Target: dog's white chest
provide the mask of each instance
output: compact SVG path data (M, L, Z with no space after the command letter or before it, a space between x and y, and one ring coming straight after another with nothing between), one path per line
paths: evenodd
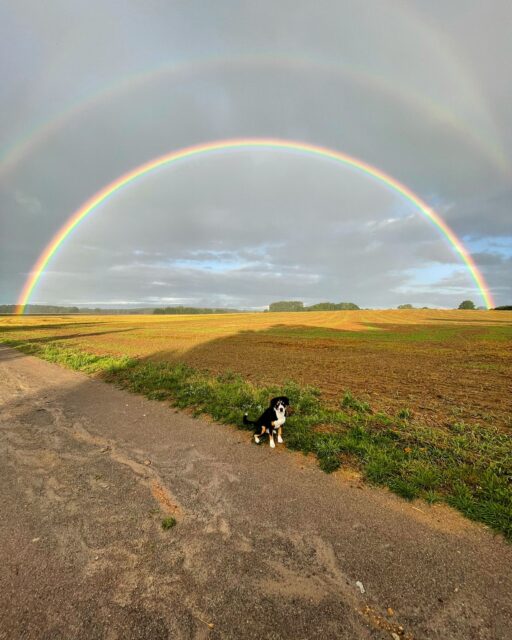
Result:
M277 428L281 426L285 423L286 418L283 414L283 416L278 416L275 422L274 423L274 427Z

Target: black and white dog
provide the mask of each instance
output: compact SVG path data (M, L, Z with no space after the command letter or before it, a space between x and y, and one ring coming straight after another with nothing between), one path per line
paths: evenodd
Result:
M289 404L289 399L285 396L274 397L270 402L270 405L256 421L250 421L247 416L247 412L244 416L243 421L244 425L254 425L256 428L254 436L255 443L259 443L262 436L268 433L269 437L270 447L275 448L274 434L277 432L277 439L278 443L283 443L282 432L282 427L285 423L287 411Z

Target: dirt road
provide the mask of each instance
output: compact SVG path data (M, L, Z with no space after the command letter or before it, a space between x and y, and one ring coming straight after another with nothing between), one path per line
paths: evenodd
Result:
M446 508L407 503L385 491L367 487L346 474L328 476L318 470L314 462L288 452L251 444L247 433L177 413L163 403L153 402L0 346L0 638L96 639L233 638L277 639L350 638L506 639L512 627L512 545ZM178 525L164 532L160 523L167 514L175 515Z

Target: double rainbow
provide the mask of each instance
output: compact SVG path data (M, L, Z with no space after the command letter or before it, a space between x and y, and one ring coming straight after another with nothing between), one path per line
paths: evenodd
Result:
M89 199L72 215L55 235L39 257L28 277L18 298L16 312L22 315L41 276L59 247L71 233L86 217L123 187L165 165L196 156L237 149L273 149L299 152L314 156L332 160L359 170L376 179L403 196L407 200L440 230L463 260L481 294L487 308L495 306L490 291L481 273L469 253L455 234L439 215L407 187L382 171L356 158L328 148L301 142L270 138L242 138L224 140L191 146L166 154L141 165L123 175L103 188Z

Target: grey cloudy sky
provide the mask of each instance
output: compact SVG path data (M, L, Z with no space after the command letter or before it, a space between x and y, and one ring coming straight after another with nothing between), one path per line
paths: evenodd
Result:
M446 220L474 257L498 304L512 303L512 129L511 125L512 3L505 1L365 0L266 1L69 0L0 0L0 303L14 303L35 261L55 233L85 200L115 178L154 157L193 144L235 137L277 137L330 147L366 161L404 183L428 203ZM441 233L404 198L360 172L320 158L278 150L243 150L193 158L164 168L126 187L88 217L67 239L49 265L30 301L37 303L152 306L172 304L260 307L279 299L353 301L363 306L395 306L401 303L452 307L465 298L484 303L465 265Z

